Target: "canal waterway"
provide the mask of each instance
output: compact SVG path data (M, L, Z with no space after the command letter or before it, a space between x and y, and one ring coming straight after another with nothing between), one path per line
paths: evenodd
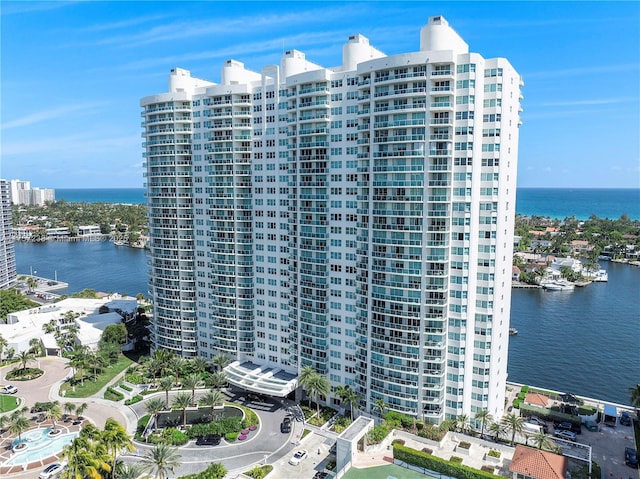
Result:
M640 381L640 267L605 262L601 265L609 271L609 283L597 283L570 291L546 291L535 289L513 289L511 326L518 330L518 335L510 338L508 370L510 381L529 384L627 404L629 400L627 389ZM68 289L60 292L68 294L87 288L103 292L125 293L132 296L148 292L148 257L144 250L116 246L108 242L50 242L46 243L15 243L17 269L19 274L27 274L31 271L41 277L56 278L69 284Z

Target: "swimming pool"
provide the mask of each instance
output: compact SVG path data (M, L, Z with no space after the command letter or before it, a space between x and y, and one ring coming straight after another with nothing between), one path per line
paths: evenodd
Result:
M72 442L74 438L78 436L78 432L52 437L48 435L52 428L43 428L28 431L22 434L22 442L28 443L28 448L22 452L18 452L9 459L3 463L4 466L21 465L42 460L58 453L68 444ZM14 446L18 444L18 438L12 442Z

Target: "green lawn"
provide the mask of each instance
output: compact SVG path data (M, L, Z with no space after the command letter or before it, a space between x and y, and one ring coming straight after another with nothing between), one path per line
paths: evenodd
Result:
M352 468L342 477L345 479L386 479L390 476L397 479L423 479L430 476L413 471L396 465L391 464L389 465L370 467L360 469Z
M13 410L17 408L19 403L17 398L15 396L9 395L0 394L0 413L4 413Z
M118 361L114 364L106 368L100 373L95 381L86 379L83 384L78 384L71 386L69 382L65 382L61 387L60 393L65 397L70 398L84 398L89 397L95 394L113 379L116 375L128 368L139 356L130 356L120 355Z

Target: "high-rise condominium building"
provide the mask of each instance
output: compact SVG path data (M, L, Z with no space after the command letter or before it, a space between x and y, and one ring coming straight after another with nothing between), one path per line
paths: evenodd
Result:
M17 180L10 180L10 194L11 202L16 205L37 205L42 206L49 202L55 202L55 190L51 189L31 188L29 181Z
M10 183L6 180L0 179L0 289L5 289L15 284L17 277L14 245L13 241L12 232L11 199Z
M196 78L178 67L169 74L169 92L142 98L151 253L151 289L154 301L153 344L187 357L226 354L234 361L225 370L232 383L250 390L285 396L295 385L295 377L307 364L329 379L333 390L339 385L350 386L362 397L362 408L370 412L380 398L390 408L435 422L485 408L499 418L504 406L506 377L521 78L505 58L486 59L473 52L443 17L432 17L420 33L418 51L386 56L360 35L351 36L343 48L341 65L329 69L312 63L299 50L286 51L280 63L255 72L230 59L223 65L220 84ZM332 393L327 402L337 406L340 400Z

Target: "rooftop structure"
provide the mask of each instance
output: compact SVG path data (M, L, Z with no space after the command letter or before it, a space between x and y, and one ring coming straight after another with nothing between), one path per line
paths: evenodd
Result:
M225 61L219 83L192 77L190 71L175 67L169 74L169 91L141 99L149 220L149 246L154 317L151 325L153 348L166 348L186 357L226 354L237 364L250 364L296 376L307 365L328 378L334 391L340 385L353 387L369 412L380 399L392 409L434 422L483 409L500 418L504 408L508 340L521 78L505 58L486 59L474 52L441 16L431 17L417 36L417 51L386 56L360 34L350 36L343 46L342 64L327 69L308 60L302 51L286 50L279 65L269 65L254 73L237 60ZM341 405L332 391L327 403Z

